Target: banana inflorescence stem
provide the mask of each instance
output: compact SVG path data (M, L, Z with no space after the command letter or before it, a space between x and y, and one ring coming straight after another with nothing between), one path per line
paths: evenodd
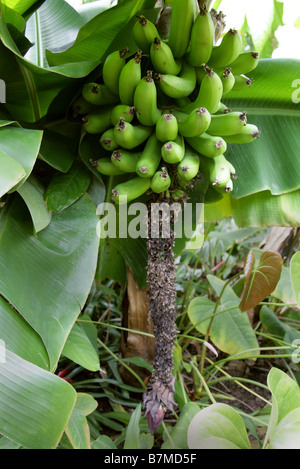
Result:
M164 199L158 201L168 209L160 211L158 216L152 216L151 203L148 207L148 225L149 237L147 243L148 258L147 271L149 290L148 296L149 300L149 313L152 319L155 338L155 342L153 366L154 371L148 383L144 396L144 403L150 431L154 434L163 420L166 410L173 411L176 404L173 397L174 393L173 358L174 343L177 336L175 319L177 314L176 301L175 274L176 273L173 250L175 234L170 227L168 234L164 233L164 226L173 226L175 216L171 205L174 199Z

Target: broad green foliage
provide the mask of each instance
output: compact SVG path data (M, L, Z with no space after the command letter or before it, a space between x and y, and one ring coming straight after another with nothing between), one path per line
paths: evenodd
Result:
M1 197L9 191L16 190L20 185L24 183L31 173L36 162L43 134L40 130L23 129L19 127L9 125L4 121L0 121L1 126L0 131L0 149L1 155L0 159L1 169L0 195ZM22 147L22 152L20 152L20 144Z
M299 387L296 382L280 370L274 367L270 372L268 376L268 385L272 394L272 410L268 430L265 439L264 447L272 449L299 449L300 433L299 421L300 411L300 392Z
M27 448L36 449L53 449L58 445L66 424L72 412L76 399L76 392L70 385L56 376L22 359L6 349L6 363L0 365L0 433Z
M84 367L84 368L94 372L98 370L100 366L98 352L93 345L85 332L84 328L79 324L75 323L68 337L63 349L62 354L67 357L74 362L79 364Z
M273 449L299 449L299 443L300 429L299 425L300 405L300 391L297 383L282 371L275 367L269 372L268 379L268 386L272 394L272 406L270 418L264 444L264 448ZM190 449L250 449L250 444L243 419L233 408L226 404L217 403L209 406L199 411L195 416L191 422L188 429L188 444Z
M250 445L243 420L239 414L231 407L225 404L214 404L198 412L191 422L188 431L188 441L189 449L250 449Z
M65 430L68 437L74 449L91 449L90 437L90 433L88 423L86 417L90 414L97 408L98 404L96 400L88 394L82 393L78 393L76 403Z
M35 239L32 233L32 223L23 202L16 198L7 213L4 226L0 234L0 260L2 267L2 274L0 282L0 292L41 336L48 352L50 360L50 369L54 370L67 337L80 311L84 304L92 283L96 267L98 246L98 240L95 235L97 222L94 205L86 194L79 201L58 214L53 214L51 222Z
M209 336L212 342L221 350L231 355L238 355L239 359L245 356L257 356L258 352L258 343L247 315L240 312L239 306L240 300L229 285L226 286L224 281L208 274L207 278L220 300L219 305L205 297L197 297L192 300L189 306L188 311L189 317L196 329L205 335L209 327Z
M164 442L161 448L165 450L183 449L188 449L187 434L188 428L193 418L199 411L199 407L196 403L190 402L185 404L181 410L179 418L176 425L169 433L164 435Z

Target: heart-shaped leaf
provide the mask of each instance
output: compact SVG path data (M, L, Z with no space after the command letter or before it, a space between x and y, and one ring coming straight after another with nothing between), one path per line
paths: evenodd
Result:
M189 427L187 436L189 449L250 449L250 445L245 426L242 417L231 407L225 404L217 403L201 410L192 420Z
M250 355L257 356L258 347L258 343L248 317L246 314L242 314L239 308L239 299L230 286L228 284L223 293L217 310L215 312L215 303L209 299L204 297L198 297L193 299L190 304L188 310L188 314L191 321L197 330L203 334L207 332L208 327L210 327L209 336L211 340L217 348L231 355L239 354L240 359L245 353L246 357ZM221 296L220 295L225 283L224 281L212 275L208 275L207 279L215 291L217 296ZM211 322L213 313L214 315L212 323Z
M88 424L86 417L90 414L97 408L98 404L97 402L91 395L83 393L78 393L76 403L71 416L69 420L65 430L68 437L74 449L91 449L90 436L90 432Z
M263 251L260 258L259 265L255 268L255 256L253 251L249 251L244 263L245 281L240 306L241 311L246 311L256 306L261 301L273 292L280 278L282 267L282 258L279 253L272 251Z
M290 435L290 431L296 431L294 438L298 434L299 436L299 426L294 420L295 414L299 422L300 396L300 392L298 384L283 371L275 367L273 367L268 375L267 383L272 395L272 409L267 433L265 437L264 446L271 444L271 446L278 447L278 439L284 436ZM273 434L274 436L274 443L273 440Z

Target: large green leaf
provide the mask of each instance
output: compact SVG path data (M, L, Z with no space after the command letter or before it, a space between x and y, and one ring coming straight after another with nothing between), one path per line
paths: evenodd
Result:
M96 372L100 367L99 358L97 350L96 350L86 334L83 328L80 324L75 323L71 331L65 344L63 349L62 354L74 362L78 364L91 371Z
M300 189L292 192L280 195L273 195L268 191L259 192L242 198L237 199L231 198L231 202L232 214L237 225L241 227L250 226L300 226Z
M15 160L4 153L0 151L0 198L5 194L17 184L24 178L26 174L23 167Z
M22 359L7 349L5 355L5 363L0 363L0 433L26 448L33 449L52 449L56 448L71 414L76 400L76 392L70 384L54 375Z
M0 175L0 197L10 190L14 190L24 183L31 173L37 158L42 138L43 132L38 130L24 129L10 125L2 125L0 129L0 162L1 168ZM20 151L20 146L22 147L22 151Z
M88 75L97 65L99 61L86 62L86 60L79 63L66 64L59 67L55 67L50 70L36 65L23 57L14 42L5 23L2 9L6 7L0 3L0 53L1 57L0 68L0 75L7 85L6 88L6 102L5 106L8 111L16 120L25 121L31 123L36 122L46 115L55 98L59 97L56 101L55 110L64 113L73 97L77 92L83 82L82 78Z
M86 416L90 414L97 408L98 404L94 398L88 394L82 393L78 393L76 403L71 416L66 427L66 432L68 437L71 442L74 449L91 449L90 438L90 433L88 424Z
M63 210L80 198L87 190L91 180L91 175L83 164L79 162L75 162L69 172L65 174L55 174L45 192L45 199L47 206L50 211L57 212Z
M250 449L250 443L247 434L245 425L242 418L233 408L228 405L220 403L217 403L201 410L192 420L188 429L188 441L189 449Z
M247 144L230 144L226 155L236 168L238 178L234 185L233 197L238 199L245 196L268 190L274 195L278 195L299 189L300 185L298 175L300 171L299 141L298 137L300 130L300 103L295 99L297 90L293 85L299 74L300 61L289 59L265 59L260 61L257 69L250 73L254 81L251 87L243 92L231 92L224 100L228 106L234 110L246 110L249 122L257 125L262 132L261 137L254 142Z
M77 148L77 139L62 135L52 130L45 129L43 138L39 155L41 159L47 163L54 168L64 173L68 171L71 167L77 154L76 150Z
M189 305L188 312L191 321L197 330L205 335L210 326L209 336L212 342L221 350L229 354L237 354L240 358L244 356L257 356L258 350L258 343L247 315L240 312L239 307L240 300L234 292L231 287L227 285L221 297L219 305L215 312L215 303L207 298L203 297L194 298ZM212 275L206 277L216 293L217 297L219 297L225 285L224 281Z
M95 0L92 2L75 5L74 7L81 17L84 23L86 23L103 11L111 7L113 5L112 4L111 0Z
M300 392L298 384L280 369L273 367L268 376L268 386L272 394L272 408L269 425L264 444L272 448L273 446L272 438L275 437L274 448L279 448L278 434L277 431L278 429L280 434L283 430L283 436L287 430L290 431L289 440L295 430L294 437L299 443L300 430L298 425L291 427L294 423L295 410L297 413L297 419L299 419L300 399Z
M18 190L18 192L21 196L25 202L30 212L32 219L34 228L34 232L37 233L42 230L49 225L51 219L51 215L48 211L44 201L44 192L45 190L41 183L34 177L32 175Z
M30 9L36 4L41 3L36 0L2 0L2 3L6 5L17 12L22 15L28 11Z
M1 340L5 341L6 348L20 357L38 366L47 370L49 369L49 358L44 345L40 337L36 332L20 315L17 311L13 308L0 296L0 320Z
M54 51L64 50L72 44L75 40L78 32L83 23L80 16L68 3L63 0L47 0L31 17L27 22L26 27L26 36L34 45L26 55L26 58L37 65L47 67L46 53L46 49Z
M187 402L181 410L179 419L173 429L164 435L165 440L161 448L165 450L167 449L171 450L178 449L188 449L187 434L189 425L192 420L199 411L199 405L193 402Z
M37 332L41 337L49 354L50 362L50 370L54 369L70 331L80 311L83 307L92 284L96 268L99 241L96 234L97 218L94 204L88 196L84 195L80 200L58 214L53 214L51 224L39 234L37 240L32 234L32 221L21 199L15 199L6 216L0 236L0 262L1 266L0 292L16 309Z
M121 30L125 27L128 22L143 6L143 0L130 0L102 12L87 23L80 30L74 45L64 52L58 53L53 53L47 51L46 56L49 64L52 66L60 65L65 63L90 60L95 61L101 60L105 55L110 46Z

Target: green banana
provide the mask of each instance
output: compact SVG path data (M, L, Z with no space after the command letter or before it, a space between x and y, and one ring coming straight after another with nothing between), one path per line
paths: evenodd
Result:
M166 168L162 166L161 170L156 172L151 180L151 183L150 187L152 191L159 194L168 190L171 184L171 179Z
M100 139L100 142L102 146L105 150L112 151L118 148L118 144L115 139L114 134L114 129L112 128L110 129L109 129L103 133Z
M176 106L179 108L184 108L182 107L186 106L191 103L191 101L189 97L185 97L181 98L175 99Z
M227 150L227 145L225 140L221 137L216 136L212 136L206 133L204 133L196 137L186 138L188 144L195 150L199 153L209 158L213 158L217 157L222 154Z
M226 186L229 181L231 177L229 168L227 164L227 161L223 154L222 154L215 158L208 158L200 157L201 170L206 178L214 186L221 188Z
M206 8L200 10L192 27L191 33L190 46L186 58L190 65L197 67L201 66L203 63L207 63L209 61L212 51L214 43L214 39L215 31L214 24L210 12L208 12Z
M200 107L204 107L208 110L210 114L214 114L217 110L222 97L223 91L223 87L221 79L213 70L208 67L206 69L206 74L201 83L198 95L196 99L191 103L186 106L184 106L182 110L187 113L191 112L191 111Z
M235 167L227 160L225 161L227 161L227 165L229 169L231 177L234 179L237 179Z
M220 77L223 85L223 96L229 93L232 89L235 83L235 77L232 72L230 67L226 67Z
M166 163L175 164L180 162L184 158L185 152L185 144L183 136L182 137L179 133L177 137L174 141L171 141L167 142L162 146L161 151L161 155L163 159Z
M212 73L212 71L208 65L203 63L201 66L197 67L195 67L196 73L196 80L199 85L203 82L202 81L206 75ZM215 69L214 71L216 72Z
M211 121L210 125L207 130L207 134L215 136L223 136L235 134L239 133L243 128L247 122L246 112L230 112L225 114L215 115L211 116Z
M117 149L112 153L111 157L111 161L114 165L117 168L122 171L126 173L135 173L137 164L140 157L140 153L135 152L131 152L123 149Z
M139 121L142 125L150 126L154 126L161 115L162 111L158 109L157 104L157 90L152 76L152 72L148 71L146 76L140 80L136 88L134 95L134 105L136 112L137 117Z
M151 179L149 178L141 178L137 176L124 182L117 185L112 191L112 200L119 205L128 203L134 200L142 195L150 189L150 185Z
M153 23L143 16L140 16L138 20L135 24L132 31L134 40L140 50L141 49L144 53L149 53L151 45L155 37L160 37L156 27Z
M156 124L156 136L158 140L164 143L171 140L175 140L178 134L178 123L177 119L174 115L170 113L166 113L166 114L161 115Z
M177 168L179 176L184 180L188 181L194 178L198 174L200 165L200 160L198 155L191 151L188 148L183 159L179 164Z
M250 88L253 82L253 80L244 75L235 75L235 83L232 89L232 91L242 91L246 89L246 88Z
M208 65L214 68L223 68L234 62L241 53L243 49L243 44L241 35L238 31L234 29L230 29L224 36L220 45L213 48L211 56Z
M178 121L178 128L181 135L185 137L195 137L207 131L210 125L211 121L211 116L205 107L201 107L193 110L190 114L186 114L179 111L174 110L173 112L176 117Z
M79 115L84 115L92 111L93 110L93 106L92 104L87 102L82 96L80 96L72 103L71 107L72 113L72 117L76 118Z
M126 56L130 50L126 47L121 50L115 51L108 55L103 65L103 79L104 83L115 95L119 95L119 80L120 74L124 66L125 66Z
M111 118L112 106L105 106L94 111L82 118L83 126L87 133L93 134L97 134L102 133L107 130L111 127Z
M141 67L142 51L140 50L136 53L135 57L128 61L123 68L120 74L119 81L119 94L121 103L132 106L134 99L134 93L137 86L142 77L141 74Z
M233 182L230 178L229 180L226 184L224 188L225 190L225 192L231 192L233 189Z
M260 137L261 132L259 130L256 125L250 124L246 124L239 133L232 135L224 136L225 141L228 143L234 143L238 144L249 143L255 140Z
M186 52L189 44L191 32L192 27L196 11L195 2L194 0L174 0L171 19L169 36L168 43L173 52L175 58L182 58Z
M117 125L121 118L123 118L125 122L132 122L133 119L135 115L135 108L132 106L121 104L119 104L112 109L111 118L111 122L113 126Z
M114 94L105 84L92 83L88 83L83 86L82 93L83 98L89 103L97 106L101 106L109 104L117 103L119 101L119 97Z
M145 178L151 178L156 172L160 162L161 158L161 144L158 140L154 131L147 141L140 158L136 166L136 171L139 176Z
M120 119L119 123L115 126L114 131L114 136L118 144L125 149L130 150L138 146L144 142L148 138L152 131L152 128L140 125L135 125L135 126L130 123L124 121L124 119Z
M124 172L119 169L112 163L110 158L108 157L104 157L96 162L96 168L99 173L103 175L110 176L115 176L125 174Z
M185 191L193 189L193 181L191 180L189 181L184 178L182 178L177 172L177 176L176 180L180 187Z
M221 102L220 101L219 106L216 112L214 113L217 114L225 114L233 111L232 110L232 109L227 107L224 103Z
M157 37L156 37L153 42L150 49L150 57L153 65L156 72L164 74L178 75L180 73L182 66L182 60L175 60L171 49L168 44L162 41Z
M248 52L244 52L239 55L229 66L232 70L232 73L235 75L246 74L250 72L256 68L258 64L259 60L259 53L255 52L250 52L249 50Z
M187 62L183 62L181 73L177 76L168 74L158 74L156 77L158 81L160 87L164 94L175 99L183 98L188 96L194 91L196 84L196 71L194 67L190 66Z

